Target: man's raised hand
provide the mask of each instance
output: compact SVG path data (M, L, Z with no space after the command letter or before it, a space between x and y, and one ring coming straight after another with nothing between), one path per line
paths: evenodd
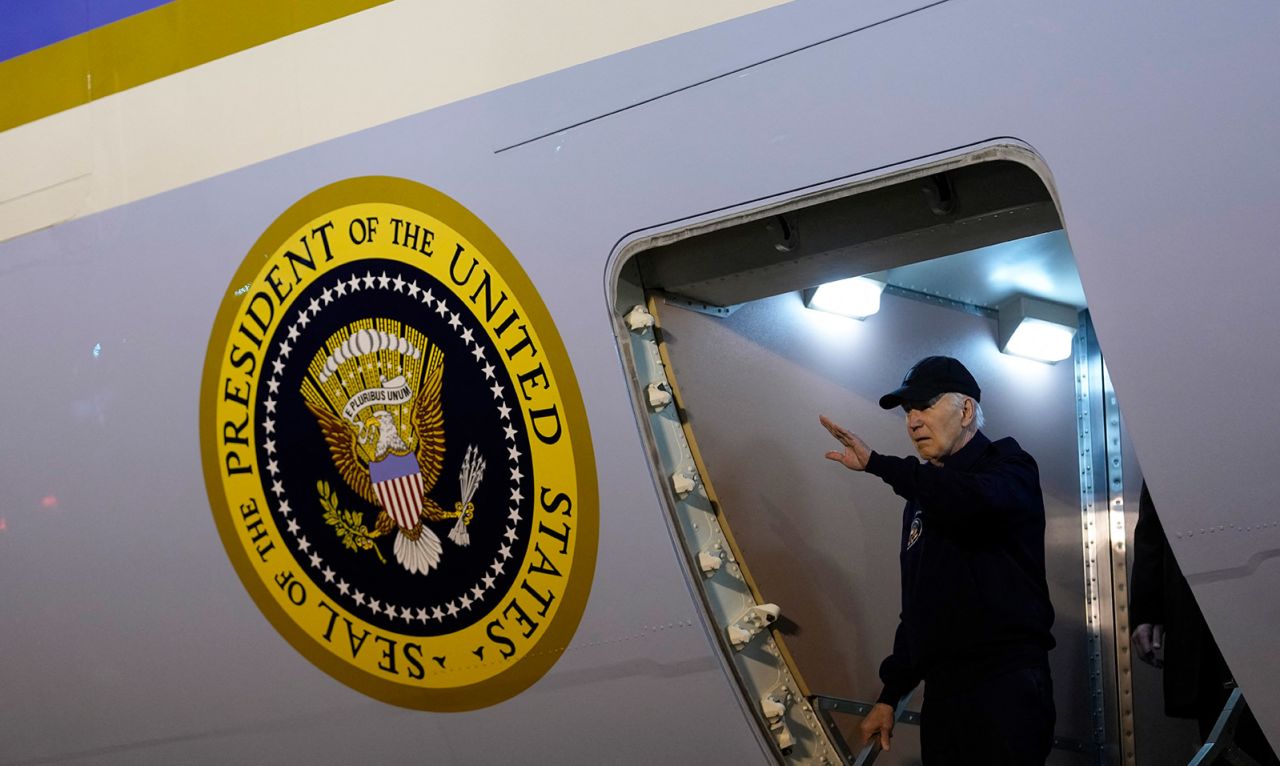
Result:
M825 454L826 458L841 463L851 470L864 471L872 451L865 441L852 432L836 424L824 416L820 416L820 422L828 431L843 447L842 451L830 451Z

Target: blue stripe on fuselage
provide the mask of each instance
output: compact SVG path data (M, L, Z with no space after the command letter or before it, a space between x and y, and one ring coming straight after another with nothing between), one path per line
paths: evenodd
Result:
M173 0L0 0L0 61L10 59L119 20L168 3Z

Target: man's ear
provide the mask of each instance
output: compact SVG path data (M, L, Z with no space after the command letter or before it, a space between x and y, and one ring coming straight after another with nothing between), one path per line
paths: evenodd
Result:
M966 396L963 398L962 411L962 428L969 428L973 423L976 415L974 399Z

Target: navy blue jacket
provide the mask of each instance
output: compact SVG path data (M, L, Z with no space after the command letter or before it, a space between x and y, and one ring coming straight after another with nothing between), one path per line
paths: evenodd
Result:
M1036 462L1011 437L992 442L980 432L939 466L913 459L872 453L865 470L887 482L906 501L901 546L901 613L892 654L881 664L880 675L885 687L877 700L892 705L924 679L934 693L969 688L986 677L1010 670L1047 665L1047 653L1055 644L1051 631L1054 615L1046 584L1044 547L1045 513Z

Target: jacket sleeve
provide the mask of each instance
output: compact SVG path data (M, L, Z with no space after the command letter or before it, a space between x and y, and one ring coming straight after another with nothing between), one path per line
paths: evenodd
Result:
M1164 559L1167 554L1167 544L1161 524L1156 514L1147 486L1144 481L1140 497L1138 519L1134 533L1133 551L1134 555L1130 594L1130 624L1132 629L1142 624L1165 624L1163 583Z
M895 635L893 653L884 659L878 671L883 684L882 690L876 701L896 708L900 699L916 687L922 680L910 657L905 638L904 629L900 619Z
M951 521L984 522L1016 519L1024 514L1028 508L1042 507L1037 464L1028 453L1018 449L978 471L960 471L910 458L887 456L872 452L866 467L867 472L880 477L902 498L919 503L932 514L945 514Z

